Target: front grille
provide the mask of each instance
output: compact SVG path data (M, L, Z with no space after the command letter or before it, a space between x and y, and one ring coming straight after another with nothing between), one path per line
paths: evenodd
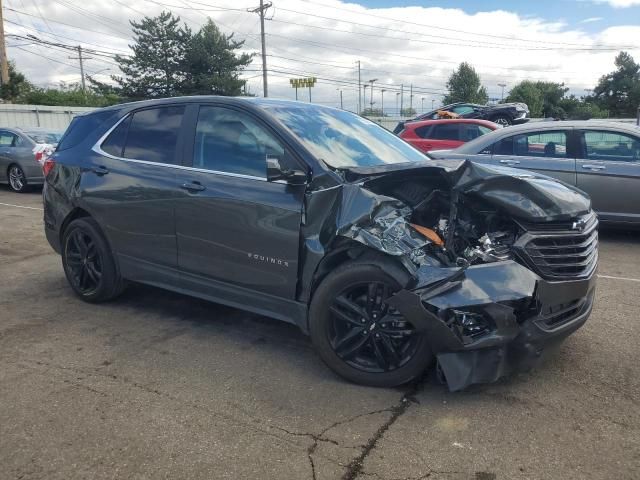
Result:
M582 278L591 274L597 262L598 254L598 235L597 228L598 222L594 213L570 222L557 225L558 229L554 231L548 224L525 233L517 243L519 252L526 262L544 278L555 279ZM566 228L581 222L584 226L581 231ZM533 228L529 224L527 228Z

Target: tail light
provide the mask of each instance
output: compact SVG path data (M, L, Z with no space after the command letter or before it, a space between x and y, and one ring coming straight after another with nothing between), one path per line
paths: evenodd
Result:
M45 177L48 175L55 165L55 161L50 157L47 157L44 161L44 163L42 167L43 169L43 173Z

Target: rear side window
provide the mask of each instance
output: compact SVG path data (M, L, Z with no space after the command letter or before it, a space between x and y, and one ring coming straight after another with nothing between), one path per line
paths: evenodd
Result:
M612 161L640 162L640 138L614 132L606 131L586 131L584 134L586 150L586 158L591 160Z
M12 147L16 145L15 144L17 137L15 134L8 132L0 132L0 146L8 147Z
M448 140L459 141L459 126L455 124L439 124L434 126L430 136L433 139L444 140Z
M178 136L181 127L185 106L167 106L165 107L151 108L135 112L130 120L126 142L122 156L125 158L142 160L159 163L172 164L176 162L176 152ZM117 143L114 139L114 148L117 148Z
M492 131L490 128L481 125L471 124L462 124L461 127L462 134L461 139L462 141L467 142Z
M104 121L108 119L114 112L110 110L108 111L103 111L75 117L63 135L62 138L58 144L57 151L65 150L73 147L77 145L100 126Z
M423 126L415 129L415 132L418 137L424 139L429 138L429 132L431 128L431 126Z

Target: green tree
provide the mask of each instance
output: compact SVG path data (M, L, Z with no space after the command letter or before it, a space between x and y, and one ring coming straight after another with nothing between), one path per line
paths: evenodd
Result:
M195 35L191 38L186 52L184 69L185 73L184 85L180 90L180 94L193 95L213 94L234 96L241 94L245 81L238 77L242 70L251 62L253 55L244 53L238 55L234 53L244 45L244 41L237 41L233 39L233 34L227 35L222 33L210 18Z
M193 34L186 25L180 27L180 19L169 12L162 12L158 17L145 17L139 22L131 21L134 37L134 44L129 46L133 52L132 57L117 55L115 59L125 77L113 76L112 79L119 85L121 95L130 98L143 98L166 97L180 94L186 78L184 71L187 51Z
M459 102L468 102L473 103L486 104L488 100L488 95L485 87L481 85L481 79L475 70L470 64L463 62L455 72L450 76L446 85L449 93L443 98L443 103L447 104Z
M64 106L78 106L101 107L110 105L119 102L118 96L106 96L91 90L84 92L78 83L68 84L61 82L59 88L33 88L23 96L21 103L41 105Z
M608 110L611 116L616 117L635 117L638 106L640 106L640 65L634 61L633 57L628 52L620 52L615 59L616 70L606 75L602 76L594 90L594 97L601 108Z
M561 107L561 102L565 96L569 89L565 87L563 83L548 82L538 81L534 82L525 80L513 87L505 101L508 102L518 102L527 103L532 117L542 117L565 118L568 113Z
M34 87L26 78L23 74L17 71L13 62L9 62L8 68L9 70L9 81L7 84L0 86L0 98L9 103L22 103L24 96L30 92Z

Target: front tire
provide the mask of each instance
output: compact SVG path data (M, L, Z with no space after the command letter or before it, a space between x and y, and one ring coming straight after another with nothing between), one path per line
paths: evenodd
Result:
M85 301L91 303L96 303L106 301L116 297L124 290L124 283L117 270L113 256L107 242L94 219L84 217L74 220L68 225L64 232L62 242L62 261L66 277L75 294Z
M28 190L28 186L26 176L24 172L20 166L16 164L13 164L8 167L7 174L9 187L16 193L23 193Z
M385 263L374 260L348 262L336 269L325 278L314 293L309 312L309 329L312 342L323 360L337 374L355 383L378 387L394 387L408 382L420 376L430 364L434 357L425 334L419 332L396 310L386 304L385 300L402 288L401 281L384 271Z

